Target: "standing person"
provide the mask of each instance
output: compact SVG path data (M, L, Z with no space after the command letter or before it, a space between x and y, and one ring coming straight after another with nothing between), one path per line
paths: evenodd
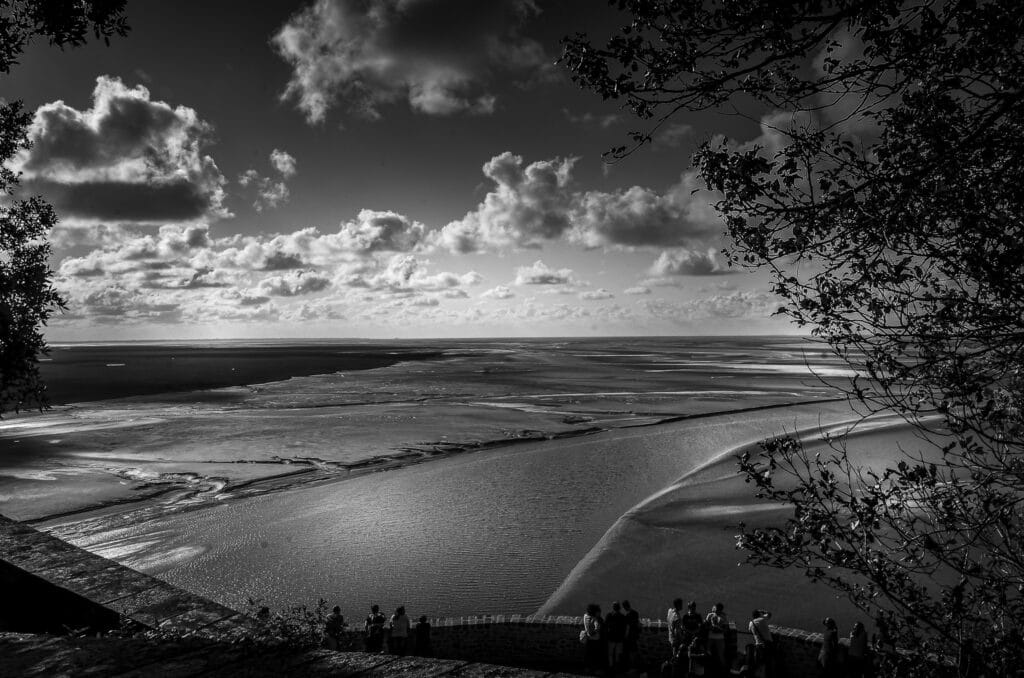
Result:
M867 678L869 661L868 660L868 636L864 625L859 621L854 624L849 637L849 645L847 657L848 671L849 678Z
M622 607L624 611L626 623L626 631L624 645L624 666L631 669L637 668L638 648L640 633L640 620L639 613L632 608L628 600L622 601Z
M327 617L325 623L323 644L325 648L332 650L338 650L340 646L340 642L342 634L347 627L339 606L334 606L333 610Z
M822 645L818 657L819 671L821 678L831 678L835 676L838 664L838 628L834 619L826 616L823 620L824 632Z
M705 623L708 629L708 652L716 660L719 671L724 672L728 667L726 653L726 634L728 630L728 618L724 611L724 604L718 601L705 618Z
M755 641L753 672L763 666L765 678L774 678L774 638L769 626L770 611L755 609L752 613L748 628Z
M601 611L598 605L592 603L587 606L583 619L583 628L580 635L580 639L584 645L584 656L587 669L594 675L598 675L604 667L604 654L601 641L602 628Z
M626 616L622 614L619 602L615 601L612 605L612 609L605 618L605 635L607 643L607 663L610 673L614 673L621 667L623 656L626 631Z
M683 602L681 598L675 598L667 614L667 620L669 640L673 657L676 657L683 644L682 612Z
M378 604L371 605L371 611L364 624L365 640L365 644L366 652L373 653L381 652L383 648L384 630L386 619L384 615L380 613Z
M425 657L430 657L433 655L431 641L431 626L425 615L420 617L415 629L416 654Z
M407 643L410 627L410 622L406 615L404 606L399 606L391 617L389 625L390 629L390 636L391 652L400 656L405 656L407 649Z
M683 637L682 642L684 647L689 648L700 633L702 629L703 619L697 611L697 605L695 601L690 601L687 606L687 611L682 617L680 622L683 630Z

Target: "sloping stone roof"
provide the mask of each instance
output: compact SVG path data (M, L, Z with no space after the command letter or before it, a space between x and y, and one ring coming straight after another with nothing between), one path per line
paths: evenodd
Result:
M216 642L202 639L179 641L127 638L86 638L0 633L0 675L30 678L59 676L127 678L158 675L164 678L213 678L223 676L246 676L254 678L288 675L298 675L312 677L409 678L561 678L567 674L548 673L465 661L321 650L308 651Z
M247 624L249 618L234 610L178 588L160 580L79 548L25 524L0 516L0 559L6 564L59 589L103 607L144 629L160 629L169 633L194 633L213 624L220 634L236 624Z

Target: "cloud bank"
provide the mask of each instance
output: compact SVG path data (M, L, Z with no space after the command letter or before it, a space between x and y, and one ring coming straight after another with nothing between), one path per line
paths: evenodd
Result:
M723 226L712 205L718 198L713 192L704 190L694 172L685 172L678 182L663 192L637 186L613 192L574 190L572 176L575 158L556 158L525 163L521 156L506 152L490 159L481 169L494 186L478 206L463 217L444 226L433 236L435 244L454 253L465 253L514 248L539 248L546 242L562 240L589 248L630 248L696 247L721 237Z
M377 119L383 106L405 99L414 112L440 116L463 112L486 114L493 111L497 100L487 85L499 74L529 76L548 61L539 43L519 33L524 20L538 11L531 0L317 0L291 17L271 39L276 51L293 69L282 99L293 100L311 123L322 122L330 109L343 104L350 113Z
M145 87L128 88L120 79L100 75L92 94L92 107L81 111L57 101L38 107L28 133L32 147L18 154L13 169L23 172L23 191L32 194L41 193L49 199L61 214L72 219L163 223L229 216L223 205L225 179L212 158L204 153L213 130L190 108L153 100Z

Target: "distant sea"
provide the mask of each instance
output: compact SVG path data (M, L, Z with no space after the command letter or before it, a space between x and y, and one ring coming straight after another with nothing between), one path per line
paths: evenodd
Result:
M615 363L622 367L652 371L700 372L755 364L771 372L808 377L812 371L828 376L843 368L821 344L794 337L640 337L541 339L417 340L228 340L204 342L56 343L40 364L51 405L200 390L279 381L295 377L380 368L402 362L445 359L487 352L565 350L591 351L594 362ZM661 365L666 360L683 360L689 363Z
M385 367L401 361L435 359L443 354L436 349L384 343L310 342L227 342L204 343L155 343L105 344L90 343L54 345L40 365L50 403L55 404L209 389L277 381L300 376Z

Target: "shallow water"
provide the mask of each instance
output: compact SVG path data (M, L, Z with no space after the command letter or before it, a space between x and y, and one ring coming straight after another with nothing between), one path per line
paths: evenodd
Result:
M674 435L642 435L616 434L603 440L578 439L452 458L306 489L259 497L177 517L122 534L111 543L92 545L93 549L149 571L173 583L239 607L251 596L271 604L312 603L320 596L343 605L345 612L356 615L374 601L388 607L404 602L414 614L533 613L620 514L687 466Z
M374 601L387 608L404 603L413 614L448 615L534 613L619 516L645 498L734 445L749 442L778 427L779 411L763 411L626 431L614 431L571 440L545 442L446 459L304 489L253 498L103 534L75 535L72 525L57 531L100 553L155 574L171 582L233 606L244 606L247 598L258 598L273 606L315 602L320 597L341 605L345 614L358 615ZM640 583L622 581L623 590L607 595L627 597ZM814 408L804 408L805 419Z

